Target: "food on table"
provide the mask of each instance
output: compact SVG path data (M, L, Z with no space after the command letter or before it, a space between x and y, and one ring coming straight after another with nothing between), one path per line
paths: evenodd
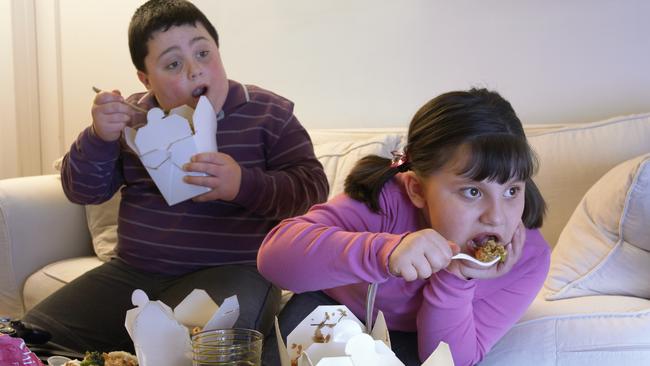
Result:
M64 366L138 366L138 362L136 356L124 351L116 351L108 353L100 352L86 352L84 359L81 361L75 360L67 362Z

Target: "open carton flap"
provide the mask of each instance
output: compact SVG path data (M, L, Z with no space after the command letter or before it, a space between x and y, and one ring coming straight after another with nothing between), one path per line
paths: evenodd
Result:
M205 96L201 96L195 110L187 106L182 106L174 109L166 116L160 108L151 108L147 114L147 124L136 130L130 127L125 127L124 134L127 145L137 154L163 196L170 206L207 192L210 188L185 183L182 178L186 175L206 175L201 173L184 172L182 166L190 161L191 157L199 152L217 151L216 135L217 127L217 116L211 104ZM191 126L194 125L194 133ZM191 121L189 118L191 112Z
M365 327L347 307L342 305L319 306L300 323L287 337L287 345L285 346L276 321L276 333L282 366L319 366L331 364L357 366L363 364L378 366L404 365L395 356L388 346L390 343L383 314L379 315L372 334L379 335L378 339L366 333Z
M226 299L219 308L204 290L194 290L173 310L161 301L151 301L143 290L136 289L132 295L132 302L137 307L127 311L125 323L125 327L133 342L139 365L144 366L192 366L191 358L192 350L190 331L191 327L203 325L203 330L221 329L232 328L239 315L239 307L236 294Z
M373 331L367 334L365 327L346 306L340 305L318 306L288 335L286 346L280 333L277 317L275 323L275 329L280 356L281 366L326 366L330 365L345 366L397 366L404 365L395 355L390 348L389 334L383 313L379 310ZM443 342L423 365L430 366L454 366L448 346Z

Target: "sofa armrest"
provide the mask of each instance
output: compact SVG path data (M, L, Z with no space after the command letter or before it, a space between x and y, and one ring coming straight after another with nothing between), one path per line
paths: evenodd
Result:
M24 283L28 276L48 264L62 259L94 254L87 226L84 207L70 202L64 195L58 175L35 176L0 180L0 315L11 316L22 316L24 308L22 295Z

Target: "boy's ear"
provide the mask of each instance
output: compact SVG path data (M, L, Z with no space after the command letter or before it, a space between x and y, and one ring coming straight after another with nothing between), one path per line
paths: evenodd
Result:
M410 199L414 206L421 209L426 206L426 201L424 191L424 187L419 177L412 171L408 171L403 175L403 179L406 191Z
M147 90L151 89L150 88L150 84L149 79L146 73L142 71L138 70L137 73L137 75L142 84L146 87Z

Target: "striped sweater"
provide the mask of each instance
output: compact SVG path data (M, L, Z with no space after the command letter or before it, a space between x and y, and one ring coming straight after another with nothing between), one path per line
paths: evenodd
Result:
M233 201L194 202L189 200L169 207L136 154L127 147L123 139L113 142L105 142L95 135L90 127L81 133L64 158L61 172L63 188L69 200L81 204L97 204L108 200L120 189L122 197L119 211L117 256L129 264L149 272L179 275L210 266L229 264L255 264L258 249L266 233L282 219L304 213L314 204L325 201L328 191L327 179L319 161L315 158L310 138L293 113L293 103L266 90L230 81L228 95L223 108L224 116L218 121L217 144L220 152L230 155L240 164L242 174L240 191Z

